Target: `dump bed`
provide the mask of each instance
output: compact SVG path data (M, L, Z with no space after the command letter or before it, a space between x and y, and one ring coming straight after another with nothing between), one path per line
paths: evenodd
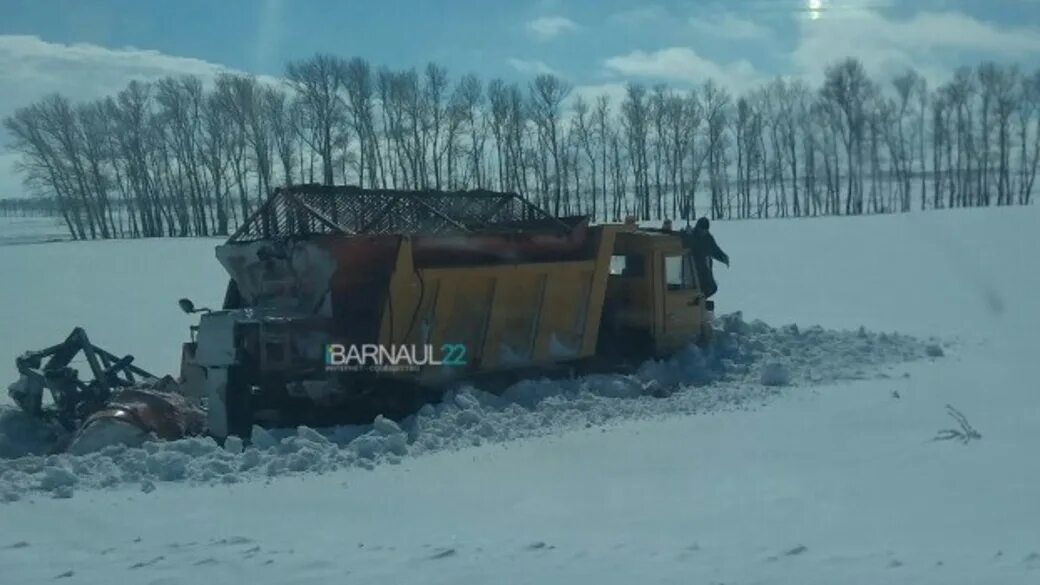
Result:
M280 311L307 332L306 344L317 346L313 333L321 333L324 343L432 346L438 353L445 345L462 346L466 365L450 370L436 369L439 376L573 360L594 354L615 228L573 222L567 231L498 232L491 230L459 234L408 236L389 235L359 236L329 234L289 240L261 240L220 245L216 254L233 279L240 305L232 308L252 307L269 316ZM302 357L319 355L298 346L295 351Z

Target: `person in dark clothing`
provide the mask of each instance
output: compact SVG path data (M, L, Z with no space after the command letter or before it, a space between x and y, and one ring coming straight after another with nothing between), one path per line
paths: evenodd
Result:
M718 288L712 272L712 260L716 260L724 264L728 267L730 262L728 255L720 248L709 230L709 221L706 217L702 217L697 220L695 227L691 230L687 227L683 234L684 245L690 252L697 278L705 298L709 298L717 292Z

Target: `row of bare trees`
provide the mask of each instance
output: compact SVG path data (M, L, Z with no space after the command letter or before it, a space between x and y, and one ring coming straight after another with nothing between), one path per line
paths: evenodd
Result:
M11 197L7 198L0 198L0 217L53 217L60 214L60 210L53 199L45 197Z
M1040 161L1040 74L991 63L959 69L948 83L933 89L913 70L887 81L872 80L855 58L828 67L822 87L814 88L799 80L778 79L738 96L710 80L692 91L630 83L622 99L580 95L556 75L539 75L525 86L496 79L486 84L471 74L452 81L445 68L431 63L421 70L374 69L366 60L321 55L288 64L282 81L267 81L244 75L224 74L209 83L195 77L168 77L152 83L132 82L115 96L82 104L57 94L20 109L3 121L30 193L53 202L74 238L225 235L246 218L275 185L304 182L410 189L490 188L517 192L557 214L589 214L600 220L617 220L631 213L643 219L710 217L737 218L902 212L915 208L1029 204Z

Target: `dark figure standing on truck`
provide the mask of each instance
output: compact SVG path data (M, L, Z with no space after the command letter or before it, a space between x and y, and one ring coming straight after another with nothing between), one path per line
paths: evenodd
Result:
M690 250L697 278L705 298L710 298L719 289L712 273L712 259L717 260L729 267L729 257L718 245L709 230L709 220L705 217L701 217L697 221L693 230L686 229L682 236L685 246Z

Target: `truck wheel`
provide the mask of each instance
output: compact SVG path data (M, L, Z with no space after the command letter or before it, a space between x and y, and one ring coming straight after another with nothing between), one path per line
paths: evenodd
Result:
M228 372L226 394L226 406L227 426L229 435L235 435L247 440L250 439L253 422L253 416L251 394L251 387L246 381L240 366L230 366Z

